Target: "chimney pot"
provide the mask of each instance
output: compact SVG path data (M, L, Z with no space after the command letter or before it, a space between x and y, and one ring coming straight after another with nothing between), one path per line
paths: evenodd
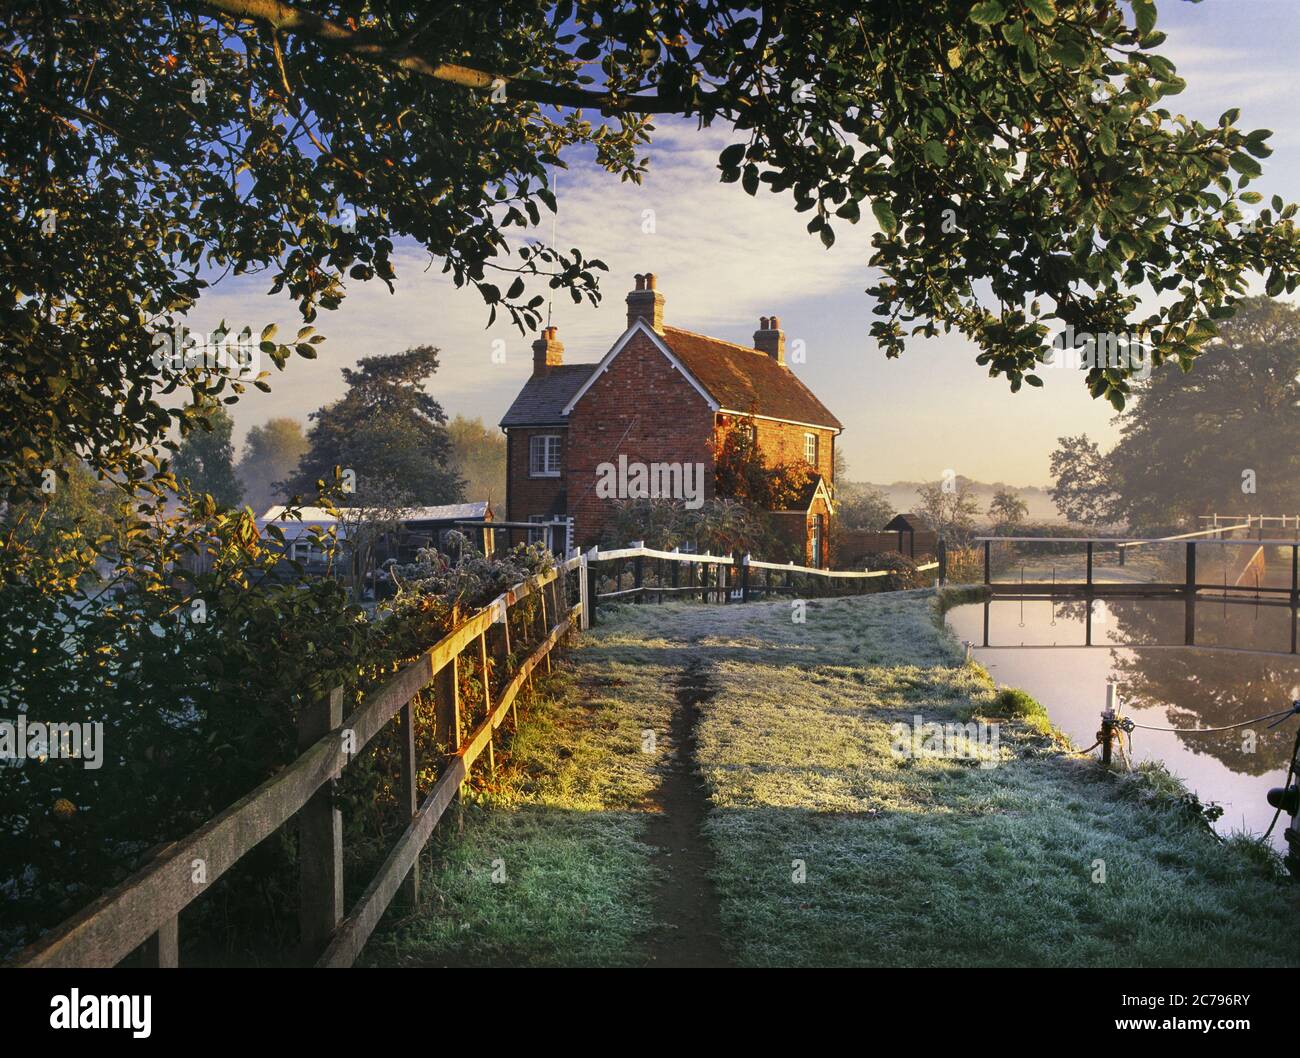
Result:
M535 340L532 346L534 357L533 372L534 376L545 374L550 368L562 365L564 346L558 339L558 326L548 326L542 330L539 338Z
M754 348L775 360L780 365L785 366L785 337L781 330L779 317L760 317L760 329L754 333Z
M655 275L651 273L635 275L636 288L627 295L628 327L634 326L638 319L642 319L657 333L662 335L664 327L663 318L664 296L657 289L657 281Z

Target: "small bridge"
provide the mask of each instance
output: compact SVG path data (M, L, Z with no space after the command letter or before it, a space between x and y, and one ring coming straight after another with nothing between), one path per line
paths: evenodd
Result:
M1265 516L1248 516L1240 521L1213 524L1207 529L1165 537L976 537L983 551L983 583L993 597L1033 598L1125 598L1182 599L1185 604L1185 646L1195 645L1195 608L1198 601L1244 602L1291 609L1290 653L1297 653L1297 619L1300 615L1300 519L1282 515L1266 521L1294 529L1295 537L1266 536Z

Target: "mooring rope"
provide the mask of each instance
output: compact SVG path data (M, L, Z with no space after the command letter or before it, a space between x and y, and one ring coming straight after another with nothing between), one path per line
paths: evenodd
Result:
M1134 727L1140 729L1159 732L1180 733L1213 733L1233 730L1266 720L1300 714L1300 701L1296 701L1290 708L1258 717L1235 724L1217 727L1185 729L1181 728L1152 726L1132 722Z

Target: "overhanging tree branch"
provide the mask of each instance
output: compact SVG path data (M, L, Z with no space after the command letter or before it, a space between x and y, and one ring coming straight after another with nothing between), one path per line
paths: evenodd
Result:
M664 113L689 114L700 108L698 96L624 96L613 93L589 91L528 78L519 78L484 71L459 64L435 61L413 52L402 42L376 39L369 34L343 26L279 0L200 0L202 8L239 20L264 24L276 30L310 38L321 44L354 57L472 90L489 91L505 84L507 96L560 107L597 109L603 113Z

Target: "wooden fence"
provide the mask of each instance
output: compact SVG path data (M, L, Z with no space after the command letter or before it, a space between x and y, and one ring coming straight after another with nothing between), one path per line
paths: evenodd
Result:
M937 556L939 536L938 532L926 530L918 531L903 530L871 531L839 527L834 532L832 539L833 557L841 564L856 564L869 555L896 551L912 559Z
M302 950L318 966L351 966L399 889L413 905L419 890L418 857L438 821L456 798L475 761L485 752L493 763L493 736L539 665L550 671L551 653L577 623L586 626L584 557L574 553L555 570L532 578L501 595L401 669L345 719L342 687L335 689L299 722L300 757L191 835L163 847L146 866L21 953L13 964L28 967L99 967L115 965L141 948L147 965L175 968L179 960L178 915L255 846L296 818L299 832L299 916ZM332 784L361 750L393 719L400 730L402 798L411 819L378 872L349 912L344 907L342 817L332 798ZM418 802L413 700L432 683L436 729L450 734L439 777L422 801ZM468 734L463 733L458 671L465 654L482 675L485 715ZM535 598L538 602L516 612L527 655L512 667L511 614L518 603ZM489 654L504 679L491 688Z
M662 601L666 597L698 597L707 602L741 602L783 594L795 594L812 589L817 593L859 594L872 590L879 579L889 577L895 570L834 571L796 565L762 562L747 555L738 557L651 549L636 541L629 547L606 551L594 548L585 554L586 599L592 616L601 601ZM916 566L918 572L935 572L937 582L943 578L940 560ZM609 590L600 591L602 580L613 582Z

